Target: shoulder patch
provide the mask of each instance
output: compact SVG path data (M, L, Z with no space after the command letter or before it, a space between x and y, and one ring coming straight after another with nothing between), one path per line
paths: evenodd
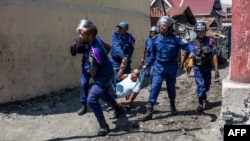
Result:
M135 39L133 35L132 34L129 38L129 43L131 43L131 44L135 42Z
M101 56L97 49L97 48L92 47L90 51L90 54L89 55L99 63L102 64L103 63L102 60Z

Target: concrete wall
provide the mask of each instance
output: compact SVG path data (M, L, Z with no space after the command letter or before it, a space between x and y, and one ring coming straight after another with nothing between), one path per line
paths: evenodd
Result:
M75 1L62 0L0 0L0 88L0 103L4 103L31 98L53 92L63 89L76 87L80 85L81 56L72 57L69 52L69 46L74 38L77 34L75 30L78 23L81 19L91 19L97 26L99 31L99 35L106 41L110 43L111 32L116 30L116 25L121 21L128 21L130 25L129 32L133 34L137 39L133 59L133 67L139 66L145 38L148 36L148 29L150 28L149 7L149 1L139 0L73 0Z

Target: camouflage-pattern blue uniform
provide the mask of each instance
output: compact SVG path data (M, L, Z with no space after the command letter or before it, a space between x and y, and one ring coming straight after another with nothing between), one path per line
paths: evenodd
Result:
M200 21L195 24L195 28L193 29L197 32L197 37L194 41L195 45L195 55L193 59L194 63L193 68L195 80L197 86L197 90L196 91L199 104L196 108L196 111L199 113L203 112L203 111L205 107L204 103L207 99L207 97L206 92L210 89L211 81L211 77L212 67L214 64L215 74L215 78L216 80L219 76L218 65L218 58L216 52L217 52L214 43L213 39L207 37L206 35L207 27L205 23Z
M95 76L93 77L94 83L89 92L88 96L87 101L89 105L93 111L98 121L99 121L105 118L104 117L101 106L98 100L100 98L104 101L108 103L109 105L115 109L117 107L117 103L114 98L110 94L108 89L111 84L111 81L115 73L114 73L112 64L106 53L106 52L100 40L96 39L92 45L90 45L89 61L91 67L97 67L97 71Z
M80 84L80 101L82 104L86 104L87 100L88 91L89 87L89 80L91 76L89 71L90 67L90 65L88 59L89 48L87 47L85 43L84 44L80 38L77 38L76 42L76 46L75 47L71 47L71 55L76 57L77 53L82 54L82 61L81 59L82 64L81 66L82 68Z
M87 100L88 93L89 87L89 81L91 77L90 72L89 54L90 48L78 37L76 40L76 45L75 47L71 46L70 51L72 56L76 56L78 54L83 54L81 59L82 65L81 64L82 69L80 83L80 101L82 104L86 104ZM96 36L96 39L100 41L103 45L103 40L98 36Z
M127 62L127 67L124 71L124 73L129 74L131 71L131 58L133 54L134 48L135 38L129 33L124 37L121 36L118 31L114 31L116 32L113 32L111 38L112 44L111 53L110 51L111 57L111 59L115 72L118 72L120 65L122 61L122 59L127 58L128 64Z
M152 50L153 43L155 42L156 38L157 37L152 37L154 38L147 38L145 42L146 53L145 60L147 61L150 57ZM153 63L152 65L147 68L146 69L146 73L145 71L146 75L147 76L152 76L153 70Z
M199 45L195 45L196 49L195 53L193 70L194 72L195 81L197 85L197 89L196 92L198 99L202 99L206 100L207 98L206 92L209 91L211 83L211 79L212 73L211 75L212 67L212 60L213 62L212 54L216 54L216 49L209 38L205 36L201 41L196 40L196 43L197 41Z
M176 38L173 34L169 33L169 35L164 38L159 34L156 38L154 43L153 44L152 53L149 58L149 59L146 60L146 65L147 67L154 63L154 69L152 79L152 86L150 91L150 95L147 103L151 103L152 105L156 104L157 98L158 96L164 79L166 80L168 96L170 100L170 101L174 101L176 96L175 83L176 85L176 76L178 68L177 57L178 59L179 50L180 48L184 50L188 50L192 52L193 52L193 44L191 43L186 43L182 42L180 38Z

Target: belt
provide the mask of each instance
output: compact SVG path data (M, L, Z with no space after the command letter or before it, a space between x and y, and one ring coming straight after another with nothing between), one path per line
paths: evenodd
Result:
M161 61L157 60L158 63L164 66L169 65L176 63L175 59L174 61Z

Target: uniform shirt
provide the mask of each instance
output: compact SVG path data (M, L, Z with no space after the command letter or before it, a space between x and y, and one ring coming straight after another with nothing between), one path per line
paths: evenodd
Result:
M127 96L128 96L132 93L139 94L140 92L141 87L144 79L145 73L145 71L141 71L139 76L137 80L138 81L135 81L131 80L131 74L128 74L128 76L120 82L116 84L116 94L117 98L121 98Z
M214 42L211 40L213 39L211 39L206 36L200 41L199 42L196 38L195 42L196 41L195 43L194 41L195 47L196 49L198 45L199 47L201 47L205 46L209 46L210 48L210 52L212 53L216 53L216 48ZM195 55L197 53L195 49ZM198 41L198 44L196 43Z
M150 56L152 47L152 39L151 38L147 38L145 42L146 58Z
M194 44L192 43L185 43L180 39L182 38L176 38L174 34L168 33L170 34L163 38L160 34L158 34L153 44L152 48L152 52L149 58L149 59L146 60L146 65L147 67L151 65L154 61L164 62L172 61L176 61L178 57L179 53L179 49L182 49L186 51L187 52L194 53L195 51Z
M194 40L195 50L195 55L196 55L194 59L195 65L202 66L211 66L212 64L212 54L216 54L217 50L216 52L216 46L215 46L213 41L211 40L213 39L211 39L206 36L200 41L197 39ZM198 62L200 62L200 65L198 65Z
M113 67L111 62L107 54L102 42L100 39L101 38L96 38L94 42L90 45L89 60L91 68L92 67L97 67L97 71L95 76L93 78L95 84L103 86L107 86L110 82L112 79L114 75Z
M71 46L71 54L72 56L76 56L78 54L83 54L82 57L81 61L82 63L82 69L85 69L89 71L90 67L89 58L88 59L89 55L90 48L86 45L87 44L83 42L79 36L76 40L76 46L74 47ZM96 36L97 39L103 43L103 40L98 36Z
M113 61L116 61L113 63L116 63L120 65L122 61L122 59L126 58L128 59L128 63L131 63L131 59L134 49L135 38L130 34L128 32L127 35L124 37L122 37L119 33L119 31L115 31L114 33L113 31L111 38L112 46L111 51L110 53ZM119 66L115 66L118 68L119 68Z
M153 46L152 48L154 41L155 43L156 37L156 36L153 38L147 38L145 42L146 55L145 58L146 56L145 60L149 58L151 54L152 50Z

